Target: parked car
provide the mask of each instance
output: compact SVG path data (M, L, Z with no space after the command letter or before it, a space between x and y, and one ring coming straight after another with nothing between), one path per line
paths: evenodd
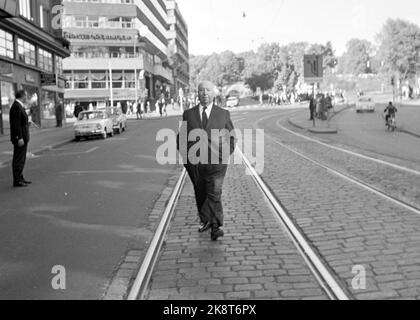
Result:
M360 97L356 103L356 112L359 113L368 112L372 113L375 112L375 103L372 98L364 97Z
M78 117L78 121L74 125L75 140L78 141L83 137L87 138L92 136L101 137L105 139L109 136L114 136L113 125L113 119L107 111L85 111L80 113Z
M239 98L237 97L229 97L226 102L226 107L229 108L238 107L240 103Z
M120 134L125 131L126 131L127 127L127 117L122 111L120 108L112 108L110 114L111 112L111 117L113 120L113 127L114 133Z

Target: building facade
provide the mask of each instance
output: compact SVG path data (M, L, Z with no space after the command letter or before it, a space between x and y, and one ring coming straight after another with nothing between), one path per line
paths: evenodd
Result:
M189 67L189 53L188 30L187 24L181 13L177 3L175 0L166 0L169 27L168 38L169 50L172 56L173 74L174 81L172 90L178 93L181 88L184 94L189 93L189 82L190 78Z
M75 1L65 0L64 5L64 37L71 43L71 57L64 60L64 73L67 80L66 97L67 106L73 108L76 103L89 108L104 108L108 106L134 102L136 99L147 98L150 102L150 108L154 109L155 102L163 92L166 96L171 95L170 88L172 80L172 73L167 62L168 52L168 43L167 34L169 29L165 2L161 0L93 0Z
M64 98L64 91L65 83L62 73L63 68L62 64L63 58L68 57L70 53L68 42L62 38L62 31L58 25L54 25L55 17L54 8L60 8L61 1L49 0L0 0L0 45L0 92L1 96L0 115L0 134L9 134L9 110L15 98L16 91L23 89L27 91L28 95L27 108L33 122L43 127L55 124L56 115L55 110L56 105Z

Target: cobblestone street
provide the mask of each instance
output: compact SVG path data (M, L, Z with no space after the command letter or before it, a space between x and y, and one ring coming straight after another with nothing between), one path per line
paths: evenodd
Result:
M191 183L187 183L183 192L159 262L152 277L151 289L148 299L173 299L177 300L192 299L218 300L235 299L328 299L298 251L269 207L251 176L245 175L245 166L234 166L230 167L225 184L225 191L226 237L219 242L211 242L209 233L199 234L197 215Z

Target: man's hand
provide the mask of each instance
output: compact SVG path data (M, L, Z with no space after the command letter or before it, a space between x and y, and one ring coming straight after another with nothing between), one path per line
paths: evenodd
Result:
M22 139L21 138L18 142L18 146L21 147L23 147L25 144L24 140Z

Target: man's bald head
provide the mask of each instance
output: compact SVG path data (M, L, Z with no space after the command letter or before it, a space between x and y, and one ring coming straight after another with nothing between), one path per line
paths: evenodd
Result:
M206 107L210 105L214 100L217 94L217 91L215 86L212 82L208 81L204 81L199 84L198 89L198 93L199 99L201 104Z

